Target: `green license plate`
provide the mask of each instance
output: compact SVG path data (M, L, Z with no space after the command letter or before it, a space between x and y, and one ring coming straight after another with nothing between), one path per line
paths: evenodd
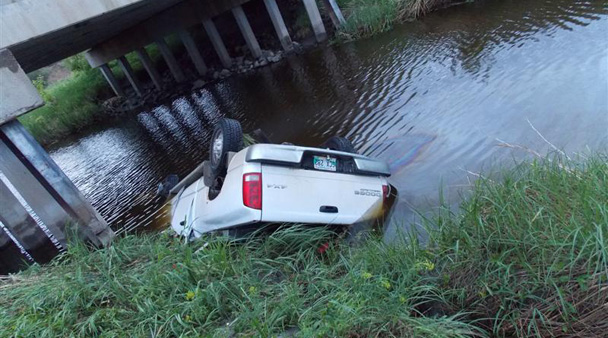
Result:
M337 160L338 159L327 156L313 156L313 165L314 169L326 171L337 171Z

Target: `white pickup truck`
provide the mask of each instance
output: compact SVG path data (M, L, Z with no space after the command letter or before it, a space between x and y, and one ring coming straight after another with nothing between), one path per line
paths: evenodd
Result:
M378 217L382 212L391 188L386 178L390 175L388 165L384 162L357 154L348 140L337 137L331 138L320 148L294 146L289 144L256 144L243 148L243 137L240 125L236 120L222 119L215 129L210 146L210 159L202 164L172 189L172 214L171 225L174 231L191 240L205 233L267 223L300 223L348 225Z

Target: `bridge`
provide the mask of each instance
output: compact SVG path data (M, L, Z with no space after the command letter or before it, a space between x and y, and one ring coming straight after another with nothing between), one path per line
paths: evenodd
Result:
M213 49L224 68L232 68L236 55L229 54L215 20L218 16L230 13L245 42L249 53L258 60L265 57L250 23L244 4L254 1L262 1L281 47L288 53L293 49L293 43L283 17L280 4L275 0L10 0L0 0L0 200L0 274L16 270L33 262L44 263L67 248L69 228L73 230L78 237L98 247L108 246L114 235L109 226L16 118L45 104L25 74L85 51L86 58L91 66L100 70L117 96L125 96L125 91L108 65L111 61L117 61L134 93L141 96L143 90L125 55L134 52L141 62L152 84L158 89L162 88L161 80L145 47L155 44L176 82L185 82L185 76L165 40L168 35L178 35L198 74L204 76L208 71L207 62L202 58L201 48ZM317 42L327 40L327 31L315 0L299 0L305 9ZM335 27L343 24L344 20L335 0L323 0L322 5ZM203 31L210 42L210 46L198 46L190 33L195 30Z

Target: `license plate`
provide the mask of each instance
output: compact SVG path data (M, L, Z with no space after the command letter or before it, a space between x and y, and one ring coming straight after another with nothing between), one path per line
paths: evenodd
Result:
M328 171L337 171L337 160L338 159L327 156L313 156L313 165L314 169Z

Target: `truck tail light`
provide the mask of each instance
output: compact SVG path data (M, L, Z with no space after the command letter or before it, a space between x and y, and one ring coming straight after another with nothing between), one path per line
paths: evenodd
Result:
M261 173L248 173L243 175L243 201L244 205L250 208L260 210L262 209L262 177Z
M386 205L389 197L390 195L390 186L388 185L382 185L382 189L383 205Z

